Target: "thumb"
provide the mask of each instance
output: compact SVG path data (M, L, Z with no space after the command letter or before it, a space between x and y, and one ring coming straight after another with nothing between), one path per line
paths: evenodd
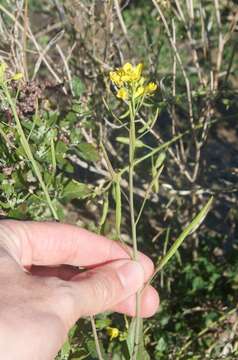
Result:
M76 309L76 321L80 316L93 315L110 309L115 305L123 301L133 294L143 286L144 281L144 271L142 265L138 262L126 259L128 260L124 260L114 261L110 263L93 269L77 275L71 280L71 283L73 288L73 292L77 306Z

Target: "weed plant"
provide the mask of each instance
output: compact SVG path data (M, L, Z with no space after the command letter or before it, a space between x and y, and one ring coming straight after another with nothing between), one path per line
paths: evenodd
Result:
M53 220L73 223L132 246L131 257L136 260L138 248L144 251L155 260L156 270L151 280L161 294L161 309L154 317L143 322L140 316L140 291L137 295L136 317L132 319L116 314L106 313L90 319L80 319L70 332L67 340L56 360L73 359L167 359L238 359L237 319L237 210L234 205L237 201L237 67L237 4L233 1L220 0L208 1L193 0L185 1L75 1L3 1L0 5L0 216L20 219Z

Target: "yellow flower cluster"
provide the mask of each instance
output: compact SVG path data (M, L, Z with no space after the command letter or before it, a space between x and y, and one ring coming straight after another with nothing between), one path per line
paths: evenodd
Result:
M122 86L126 83L130 83L137 82L140 80L143 68L143 64L139 64L135 67L133 67L130 63L126 63L123 67L118 69L118 70L110 72L110 78L113 83L118 87L120 88Z
M22 79L23 78L23 74L20 72L16 73L16 74L12 76L11 80L18 81Z
M142 76L143 64L139 64L134 67L130 63L126 63L120 68L115 71L111 71L109 75L111 80L118 89L117 96L119 99L126 100L133 96L135 98L153 94L157 88L157 86L155 83L151 82L145 85L145 80Z

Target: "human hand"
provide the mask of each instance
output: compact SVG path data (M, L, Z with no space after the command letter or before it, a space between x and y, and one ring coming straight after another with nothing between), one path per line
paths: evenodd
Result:
M135 294L149 278L153 272L153 265L150 259L140 252L139 262L130 261L128 253L129 248L124 249L120 244L71 225L55 223L27 222L3 220L0 223L0 352L4 360L52 360L66 339L68 330L80 317L99 313L108 310L125 313L131 316L135 315ZM142 293L141 306L141 317L147 317L152 316L158 307L158 295L154 288L148 285ZM78 266L88 269L84 272L79 272Z

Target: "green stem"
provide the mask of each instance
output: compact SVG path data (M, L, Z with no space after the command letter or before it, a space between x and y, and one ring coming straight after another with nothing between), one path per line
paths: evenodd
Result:
M131 227L132 236L133 250L133 258L136 262L138 257L137 245L136 226L135 222L134 201L134 165L135 143L135 128L134 115L131 104L130 106L130 136L129 157L129 205L130 209Z
M13 101L8 89L6 85L3 85L3 90L9 105L10 105L16 124L16 126L20 139L20 141L27 156L32 165L33 169L45 195L46 199L55 220L58 220L58 216L48 192L48 190L45 184L39 168L36 161L35 160L33 155L31 149L24 132L19 118L16 109L16 107Z
M175 137L167 142L164 143L159 146L151 151L147 154L135 160L134 161L134 167L136 166L145 160L146 160L160 152L165 149L166 149L172 144L177 141L184 136L184 135L189 133L189 131L186 131L186 132ZM129 166L127 166L120 170L120 175L122 176L124 173L129 171Z
M131 223L131 228L133 248L133 260L138 261L138 253L137 240L136 227L134 205L134 170L135 148L136 137L135 124L135 108L133 98L132 101L129 105L130 115L130 127L129 136L130 140L129 153L129 203ZM132 360L136 360L138 352L139 345L140 329L140 290L136 294L136 318L135 331L133 352L132 356Z
M154 177L153 178L146 192L138 215L135 222L137 226L142 214L147 201L151 191L154 185L158 180L164 167L162 166L161 166Z
M56 172L57 165L56 161L56 157L55 148L54 140L53 135L50 141L51 147L52 164L52 173L53 177L55 176Z
M91 324L94 338L95 344L96 349L98 357L99 360L104 360L103 355L102 357L100 346L97 332L96 327L95 320L93 316L90 316Z

